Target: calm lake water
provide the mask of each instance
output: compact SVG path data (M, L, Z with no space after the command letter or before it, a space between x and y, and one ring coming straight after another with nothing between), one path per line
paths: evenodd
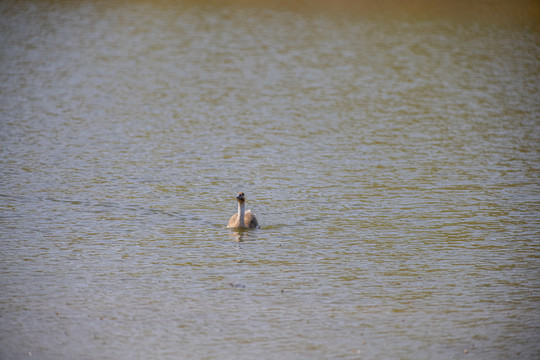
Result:
M17 1L0 4L0 171L0 359L539 359L540 347L540 30L530 21L488 21L431 15L343 14L241 4L207 6L173 2L73 2ZM236 208L237 191L245 191L248 205L258 215L261 230L235 232L224 227Z

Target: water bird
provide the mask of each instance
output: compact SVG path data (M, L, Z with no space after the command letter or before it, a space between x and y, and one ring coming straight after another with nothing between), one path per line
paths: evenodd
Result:
M245 195L243 192L239 192L236 197L238 204L238 211L236 214L232 215L228 222L227 228L248 228L252 229L259 228L258 220L253 212L252 214L251 209L245 210Z

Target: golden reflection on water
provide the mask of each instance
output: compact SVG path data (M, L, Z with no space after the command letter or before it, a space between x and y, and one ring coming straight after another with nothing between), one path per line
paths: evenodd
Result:
M537 25L540 21L540 2L533 0L518 0L514 1L500 0L480 0L476 1L464 0L448 1L442 0L307 0L211 0L204 3L216 6L231 6L268 8L276 10L293 11L306 14L313 13L321 13L325 15L352 16L374 16L386 18L411 18L459 20L465 20L477 22ZM200 5L199 1L181 1L185 4Z

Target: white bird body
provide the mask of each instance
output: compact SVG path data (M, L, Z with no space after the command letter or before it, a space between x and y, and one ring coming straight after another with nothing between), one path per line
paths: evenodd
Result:
M245 196L242 192L237 194L236 198L238 202L238 212L231 216L228 223L227 228L251 228L249 229L259 228L258 220L253 212L249 209L245 211Z

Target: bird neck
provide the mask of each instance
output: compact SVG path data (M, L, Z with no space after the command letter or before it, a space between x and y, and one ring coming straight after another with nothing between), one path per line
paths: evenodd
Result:
M245 227L245 223L244 219L245 213L245 203L243 202L238 202L238 212L239 226L241 227Z

